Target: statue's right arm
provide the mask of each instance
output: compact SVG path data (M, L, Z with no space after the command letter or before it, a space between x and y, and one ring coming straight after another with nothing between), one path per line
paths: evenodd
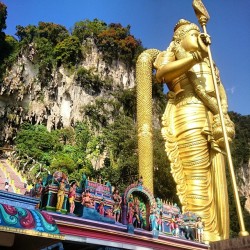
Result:
M191 53L190 52L190 56L187 57L182 59L177 60L172 56L164 55L169 58L166 58L162 59L162 64L158 64L156 67L157 71L156 73L156 77L157 81L162 83L163 82L168 83L172 81L176 78L180 76L185 73L197 63L197 60L193 57Z

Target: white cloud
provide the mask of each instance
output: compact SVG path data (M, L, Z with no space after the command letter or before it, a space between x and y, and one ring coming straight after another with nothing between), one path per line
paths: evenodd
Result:
M227 89L227 91L231 93L232 94L234 94L236 88L237 87L233 86L232 87Z

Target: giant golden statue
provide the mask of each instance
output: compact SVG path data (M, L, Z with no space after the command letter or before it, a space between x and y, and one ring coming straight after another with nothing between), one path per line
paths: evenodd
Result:
M227 114L227 98L222 84L220 80L219 73L215 65L210 65L207 56L207 46L210 42L209 37L201 33L198 26L185 20L180 20L175 27L173 40L167 50L159 54L155 62L155 66L157 70L157 80L168 83L169 91L168 96L169 100L163 118L163 125L162 134L166 141L165 145L167 154L171 164L172 173L177 185L178 194L183 207L183 212L190 211L197 213L201 217L205 223L205 232L204 239L212 241L217 240L224 239L229 237L229 220L227 190L225 171L225 162L223 152L224 148L223 135L219 118L219 111L216 99L210 67L215 67L217 82L220 93L222 108L226 123L229 138L234 137L234 126Z
M152 138L150 121L141 112L141 108L147 100L148 89L144 87L149 85L143 77L143 73L147 69L146 79L150 80L149 74L152 63L156 71L156 77L159 82L166 83L169 89L167 106L162 119L162 134L165 140L165 147L174 179L177 185L177 190L182 206L183 212L191 211L200 216L205 223L204 236L204 241L213 241L229 238L229 219L227 186L226 182L223 133L221 127L218 105L216 99L211 71L211 67L214 67L223 113L228 139L232 139L234 135L234 126L227 113L227 100L225 91L220 79L219 72L215 64L210 65L208 58L207 47L210 43L210 39L208 35L201 33L197 25L182 19L175 25L173 39L166 51L148 50L143 53L138 60L137 66L138 108L139 151L149 146L147 140ZM142 163L138 170L145 180L144 176L149 173L149 166ZM146 155L142 160L143 161L150 156Z

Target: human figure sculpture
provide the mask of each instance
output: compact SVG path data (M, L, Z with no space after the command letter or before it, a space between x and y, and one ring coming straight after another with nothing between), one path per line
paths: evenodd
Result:
M134 210L134 208L133 203L129 203L128 208L127 218L128 224L132 224L133 225Z
M156 200L156 206L155 204L157 212L159 215L160 213L161 212L163 207L161 199L157 197Z
M110 182L108 181L106 181L105 184L108 188L109 187L110 194L112 191L112 186Z
M63 177L59 183L58 191L57 196L57 198L56 211L59 212L61 211L63 205L65 193L66 183L65 185L65 180Z
M113 219L114 219L113 212L113 207L110 208L105 210L104 215L105 213L106 217Z
M150 214L149 219L150 226L152 231L154 230L158 230L159 229L158 220L158 216L156 210L152 210Z
M219 91L223 114L229 140L234 137L234 126L227 113L227 99L225 91L220 79L219 72L215 64L211 66L208 59L207 47L211 42L209 36L201 33L197 25L182 19L175 26L173 39L166 51L159 53L154 63L156 70L156 77L159 82L167 84L169 91L167 95L168 99L168 103L162 119L163 123L162 134L165 140L165 148L171 164L171 171L177 186L177 190L182 206L183 212L187 211L191 211L196 213L204 219L206 226L204 237L207 241L213 241L229 238L229 223L228 202L225 169L225 165L223 153L224 149L223 133L221 127L219 115L219 110L215 93L211 71L212 66L215 70L217 84Z
M174 234L175 236L179 236L179 228L180 220L178 215L175 215L172 220L173 220L174 226L174 230L175 230Z
M196 235L196 239L197 238L199 242L202 242L203 238L203 233L205 225L200 216L199 218L198 216L197 221L195 224L195 228L197 233Z
M127 217L128 224L133 224L133 219L135 210L134 207L134 201L133 196L134 195L130 194L128 202L128 206Z
M142 203L140 205L140 223L141 221L140 226L142 228L146 228L147 223L147 219L146 216L147 218L146 211L146 205Z
M35 193L37 198L40 198L42 193L43 186L42 183L42 179L38 179L35 185Z
M119 194L119 190L117 189L115 189L112 197L113 197L114 202L115 202L113 206L113 212L116 222L119 222L120 218L121 210L121 206L122 200Z
M71 183L69 193L69 197L68 195L69 199L70 209L70 214L73 214L74 212L75 206L76 190L77 184L75 181Z
M98 210L99 214L103 216L105 215L105 210L104 201L101 201L99 205Z
M161 211L158 216L158 228L159 232L162 232L163 230L162 223L163 225L163 218L162 220L163 215Z
M93 201L91 197L91 195L89 191L90 190L86 190L86 191L82 193L82 200L81 204L86 207L89 208L94 208Z
M135 196L134 201L134 216L135 220L134 223L134 227L137 228L141 226L140 215L140 201L137 196L136 198Z
M172 234L172 235L177 236L178 235L177 232L176 222L175 217L172 217L170 221L167 225L169 226L169 229Z

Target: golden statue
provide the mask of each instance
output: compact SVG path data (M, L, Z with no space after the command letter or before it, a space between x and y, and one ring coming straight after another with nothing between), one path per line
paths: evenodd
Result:
M227 113L227 100L224 88L220 80L219 72L215 64L210 65L207 52L207 47L210 43L210 39L208 35L201 33L197 25L182 19L175 26L173 39L166 51L160 52L155 52L151 60L155 59L154 66L156 69L156 77L159 82L166 83L169 89L168 96L168 103L162 121L163 125L162 132L165 142L166 152L171 164L171 170L177 186L177 191L182 205L183 212L191 211L202 217L205 224L204 241L213 241L229 238L229 220L227 190L225 171L224 146L223 134L220 123L218 104L217 103L211 73L211 67L215 68L217 84L220 94L222 108L227 129L228 138L232 139L234 135L234 126ZM144 130L145 124L139 127L139 133ZM144 54L151 53L146 51ZM142 60L143 56L139 59Z
M162 134L165 140L165 147L171 166L171 170L177 186L177 191L183 207L183 212L193 212L203 219L205 227L203 240L207 242L229 238L229 217L224 154L227 157L239 222L240 229L239 236L245 236L249 235L245 228L229 145L235 133L234 126L227 113L227 97L219 75L219 71L212 59L210 47L211 42L206 30L206 24L210 17L201 0L193 0L193 8L204 33L201 33L198 26L186 20L182 19L176 24L172 41L166 51L161 52L155 49L148 49L139 56L136 67L137 97L138 150L139 162L139 175L143 177L145 186L153 192L153 158L152 135L152 69L156 68L156 77L159 82L167 84L169 91L167 95L168 103L162 119Z
M226 177L225 174L225 161L223 153L224 148L223 135L220 123L219 115L219 111L216 99L210 67L215 67L217 82L220 93L222 108L227 126L227 130L229 138L233 138L234 134L234 126L227 114L227 100L224 88L220 80L219 73L215 65L210 65L208 60L207 47L210 43L209 37L201 33L197 25L182 19L177 24L174 30L173 40L170 44L167 50L159 54L155 62L155 66L157 70L156 76L159 81L168 83L169 92L168 95L168 103L163 118L163 126L162 133L165 140L166 151L171 164L171 168L173 176L177 184L177 191L183 207L183 212L191 211L203 218L205 225L204 240L214 241L229 238L229 218Z

